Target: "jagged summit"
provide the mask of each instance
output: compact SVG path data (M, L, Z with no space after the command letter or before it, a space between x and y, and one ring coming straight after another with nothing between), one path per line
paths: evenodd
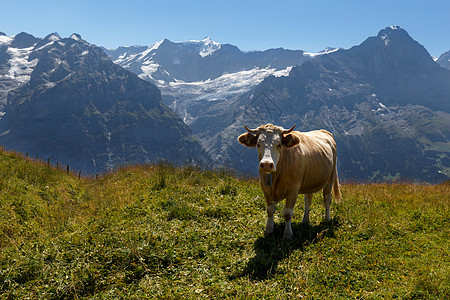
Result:
M201 40L205 42L214 41L210 38L212 37L207 36L203 39Z
M77 34L78 33L74 33L69 37L72 39L77 41L81 41L82 40L81 35Z
M56 41L61 39L61 36L56 32L49 34L44 38L44 40L49 41Z
M395 25L396 26L391 26L387 27L384 29L380 30L377 36L377 38L381 39L385 45L385 46L392 45L392 42L398 42L402 41L405 42L410 41L414 41L411 36L407 33L407 31L403 29L399 26Z
M436 61L439 64L443 67L449 69L450 69L450 50L441 55Z
M15 48L28 48L32 46L36 43L37 39L37 38L32 35L25 32L22 32L14 36L14 41L13 41L11 46Z
M391 26L380 30L377 36L373 36L368 38L358 46L353 47L348 51L355 52L369 65L377 65L384 64L387 69L401 69L405 66L410 66L410 69L418 68L419 65L428 65L429 70L435 68L435 62L427 50L419 43L410 36L407 31L398 26Z

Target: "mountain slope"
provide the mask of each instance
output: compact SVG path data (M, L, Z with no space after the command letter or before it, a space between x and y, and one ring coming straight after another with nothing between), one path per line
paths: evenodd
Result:
M450 69L450 50L441 55L436 62L442 66L448 69Z
M180 163L188 161L202 161L208 158L193 137L188 127L168 107L161 103L160 91L152 84L123 69L112 62L102 49L85 41L75 34L68 38L62 39L58 38L39 47L40 40L27 35L28 60L34 63L28 81L24 80L18 88L9 91L5 115L0 120L0 144L15 150L50 158L52 162L60 161L84 172L93 173L112 169L124 164L149 162L165 159ZM18 43L18 34L11 43L11 47Z
M297 123L297 130L305 131L320 128L328 129L334 134L338 144L339 173L343 178L365 180L381 180L397 178L433 181L437 178L450 178L450 101L450 72L436 64L426 50L399 27L393 26L380 31L376 37L370 37L360 45L347 50L341 50L318 57L292 69L288 77L269 77L252 90L233 101L217 104L201 114L191 125L194 133L198 135L207 151L219 162L233 166L245 172L256 172L257 164L255 151L243 149L235 139L243 130L242 124L255 127L269 122L289 127Z
M3 115L7 99L7 94L12 90L29 81L31 73L39 60L34 56L30 56L31 53L40 51L47 43L51 43L55 39L59 39L58 34L51 34L43 39L36 38L29 34L23 32L13 37L9 37L0 31L0 114Z
M150 81L159 87L162 92L162 101L182 116L187 124L191 124L196 118L199 112L199 107L211 106L211 101L227 101L243 94L259 83L265 78L270 75L280 76L287 75L292 67L302 63L311 57L300 50L271 49L264 51L243 52L233 45L217 43L208 38L198 41L194 41L174 43L166 39L149 47L143 46L120 47L114 50L105 50L115 63L136 74L141 78Z

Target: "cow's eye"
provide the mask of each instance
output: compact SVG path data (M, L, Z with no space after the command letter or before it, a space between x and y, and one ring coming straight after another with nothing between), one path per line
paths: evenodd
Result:
M279 144L275 147L280 148L281 148L281 146L283 145Z
M257 144L258 149L260 147L262 146L259 144Z

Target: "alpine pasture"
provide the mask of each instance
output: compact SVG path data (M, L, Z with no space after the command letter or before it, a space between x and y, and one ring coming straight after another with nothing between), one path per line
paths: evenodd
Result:
M331 203L331 222L323 221L324 208L321 195L317 194L313 200L309 225L302 225L303 199L299 198L294 212L293 223L294 237L292 241L283 240L282 203L277 206L274 233L268 236L263 235L266 218L265 203L258 180L243 179L226 171L211 171L190 167L175 167L163 164L127 167L98 178L84 178L8 152L0 152L0 299L144 299L148 298L181 299L261 299L450 299L450 185L388 184L343 184L341 201Z

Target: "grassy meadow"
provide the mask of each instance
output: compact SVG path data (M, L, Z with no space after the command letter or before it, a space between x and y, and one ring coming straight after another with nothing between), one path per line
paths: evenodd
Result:
M299 198L293 218L294 240L282 240L284 225L281 204L277 206L275 233L266 237L263 233L266 220L265 204L258 181L238 178L227 172L202 171L192 167L176 168L165 164L129 167L96 179L82 178L2 151L0 160L0 299L203 299L301 299L450 299L450 185L382 184L346 184L342 186L343 198L338 202L333 202L330 222L322 221L324 210L320 193L315 196L311 210L311 225L302 225L303 199Z

